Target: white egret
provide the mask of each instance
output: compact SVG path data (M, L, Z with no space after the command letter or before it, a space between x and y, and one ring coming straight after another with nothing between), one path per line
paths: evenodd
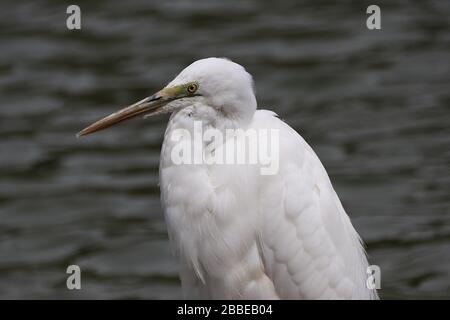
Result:
M299 134L270 111L257 109L252 77L242 66L223 58L209 58L196 61L183 70L176 78L160 91L91 125L80 132L79 136L89 134L138 115L149 115L172 112L166 131L160 159L160 177L161 199L171 243L179 259L181 280L184 296L188 298L237 299L378 299L377 292L366 285L368 263L361 241L332 186L327 173L315 153ZM225 163L175 163L172 152L181 144L190 143L194 135L184 135L177 140L170 137L177 131L195 133L195 121L201 123L201 129L212 129L222 134L229 129L275 129L278 133L278 166L275 174L264 175L257 169L260 164L244 165ZM211 150L207 148L210 141L203 141L203 155L226 149L228 143L244 144L243 139L228 138Z

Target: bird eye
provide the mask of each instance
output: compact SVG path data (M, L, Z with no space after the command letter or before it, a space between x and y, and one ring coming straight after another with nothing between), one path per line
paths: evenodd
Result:
M198 85L195 83L191 83L193 84L189 84L187 88L187 91L192 94L193 93L195 93L198 89Z

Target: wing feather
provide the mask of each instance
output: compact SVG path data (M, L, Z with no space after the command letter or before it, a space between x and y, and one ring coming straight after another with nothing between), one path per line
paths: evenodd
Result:
M376 291L367 289L366 280L367 259L359 236L353 227L332 186L326 171L319 159L311 148L297 132L275 116L273 112L258 110L253 125L256 128L278 129L280 138L279 153L279 171L276 175L262 176L265 181L261 183L259 207L261 222L260 250L263 254L263 262L267 274L272 281L279 297L283 299L364 299L377 298Z

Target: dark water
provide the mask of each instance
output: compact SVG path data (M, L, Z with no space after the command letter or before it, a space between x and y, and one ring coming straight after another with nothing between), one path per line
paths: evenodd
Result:
M380 266L382 273L382 298L450 298L450 1L418 1L376 2L382 8L382 31L369 31L365 25L367 3L363 1L147 1L129 0L125 1L75 1L82 9L82 31L68 31L65 25L67 3L52 1L1 1L0 13L0 298L180 298L176 264L171 255L159 201L158 180L158 157L167 116L133 121L85 139L75 139L75 133L94 120L159 89L193 60L210 56L226 56L242 64L255 76L259 107L271 108L304 136L321 158L354 224L367 244L371 262ZM76 292L65 289L66 267L77 263L82 269L82 290Z

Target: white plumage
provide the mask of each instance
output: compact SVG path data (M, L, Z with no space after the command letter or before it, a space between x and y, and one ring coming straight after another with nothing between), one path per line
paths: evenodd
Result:
M161 197L171 243L179 260L182 286L185 298L216 299L377 299L377 292L366 287L368 262L359 237L342 206L318 157L300 135L270 111L256 109L252 79L242 66L225 59L210 58L194 62L180 73L159 95L189 83L196 83L198 87L195 95L178 96L159 107L158 112L173 112L167 127L161 154L160 167ZM203 130L211 129L223 132L227 129L276 129L279 133L279 171L273 175L261 175L258 164L174 164L172 153L176 144L192 142L196 121L201 121ZM181 128L192 134L177 141L171 139L173 133ZM232 141L238 145L246 142L241 138L235 137L216 147L215 153Z

